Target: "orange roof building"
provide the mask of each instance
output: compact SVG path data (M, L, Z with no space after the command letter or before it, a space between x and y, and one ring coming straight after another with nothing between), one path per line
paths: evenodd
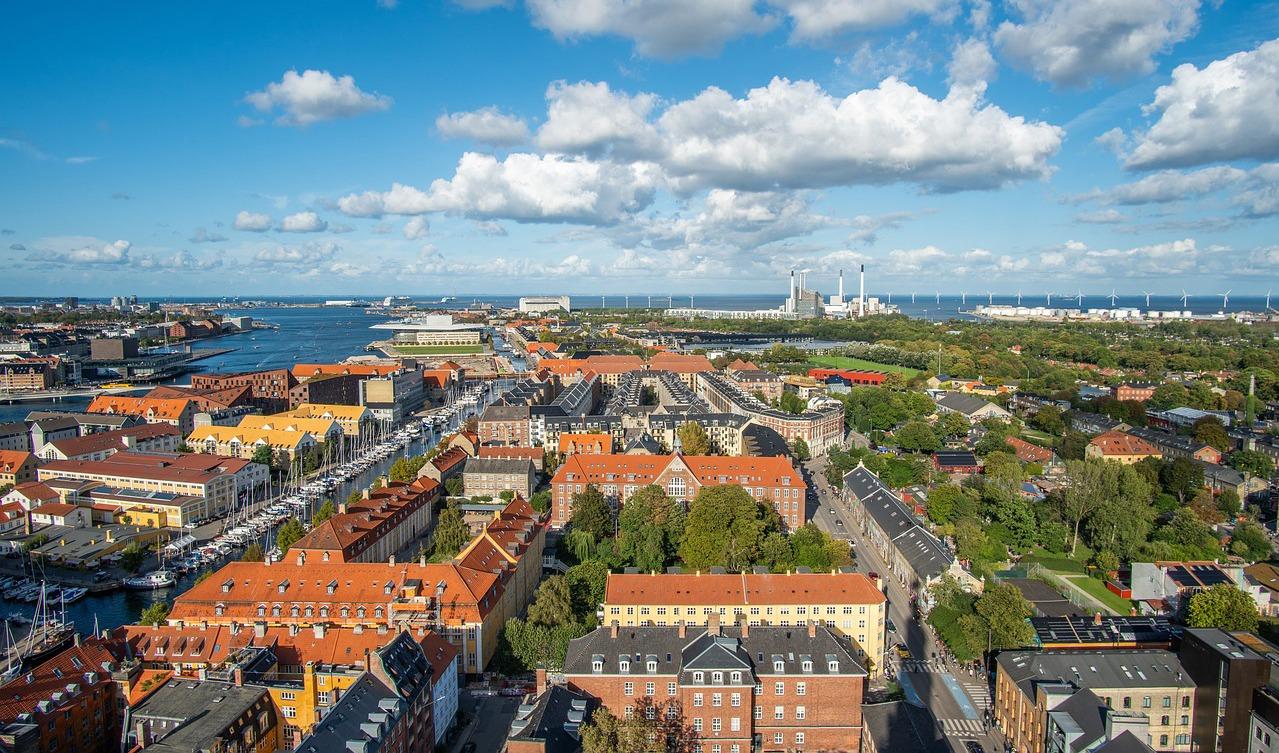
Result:
M650 484L660 486L672 497L684 503L690 502L703 487L730 484L739 485L757 499L771 503L788 529L794 530L806 524L805 500L807 488L803 478L786 457L650 455L592 455L579 453L570 456L557 470L552 481L552 526L564 527L571 517L573 495L582 492L587 484L594 484L615 504L622 504L639 489Z
M738 573L724 574L696 573L609 574L602 606L603 625L633 626L706 625L709 614L719 615L724 624L773 625L796 626L815 620L851 638L859 649L859 657L880 657L884 649L887 599L872 580L862 573L833 571L828 573L791 572L775 574Z
M118 644L94 636L74 644L0 686L0 727L20 720L36 727L35 739L29 749L44 752L60 750L108 751L116 749L116 742L120 740L123 715L119 711L122 691L111 675L121 658ZM90 739L102 741L101 747L87 744ZM84 743L78 746L66 743L78 740Z
M168 621L170 625L262 625L264 629L328 629L335 628L437 630L461 652L463 672L481 672L495 651L503 624L523 611L540 577L547 522L524 501L518 498L506 506L450 563L356 562L326 562L292 549L281 562L231 562L175 599Z
M1007 445L1012 449L1017 458L1023 462L1036 463L1046 467L1055 461L1055 455L1051 450L1034 444L1014 436L1007 436L1006 441Z
M441 492L440 484L429 478L419 478L410 483L392 481L385 487L367 490L365 498L350 504L342 503L342 511L314 527L290 549L290 553L301 553L320 562L386 562L399 551L414 541L431 527L433 505Z
M0 450L0 483L15 485L24 484L35 480L38 462L35 455L29 452L14 450Z
M297 363L291 370L293 377L300 381L321 375L339 375L352 374L364 376L385 376L400 371L402 367L397 363Z
M1102 433L1093 438L1085 449L1085 456L1089 458L1109 460L1126 464L1134 464L1146 458L1162 458L1162 452L1152 444L1135 436L1115 430Z
M90 403L85 412L135 416L151 423L167 423L177 427L183 436L189 435L193 428L194 416L197 411L196 402L188 398L163 398L135 397L116 395L98 395Z
M612 454L612 438L609 434L593 433L565 433L560 435L558 452L565 457L578 453L593 454Z

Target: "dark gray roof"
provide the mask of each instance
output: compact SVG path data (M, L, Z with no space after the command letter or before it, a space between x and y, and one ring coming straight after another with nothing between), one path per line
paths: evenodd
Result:
M46 432L69 429L79 429L79 423L75 418L67 416L57 415L53 415L28 421L28 425L37 426L42 430Z
M1081 751L1086 750L1105 734L1105 719L1108 706L1090 689L1085 688L1080 690L1050 710L1050 715L1063 715L1070 718L1080 735L1072 742L1071 751Z
M947 392L936 398L936 403L940 406L966 415L970 415L992 403L976 396L957 392Z
M139 424L142 420L132 415L118 414L47 411L32 411L26 416L26 421L32 421L51 418L68 418L73 420L79 425L112 426L123 428Z
M511 726L510 740L543 742L545 753L575 753L581 750L580 728L599 705L599 700L587 694L576 692L564 686L552 685L539 696L526 698L517 711Z
M651 413L648 418L649 427L677 428L682 425L690 422L697 423L705 427L725 426L735 428L740 428L750 421L749 417L738 414L726 413L692 413Z
M25 422L8 422L6 423L0 423L0 436L10 436L28 434L28 428Z
M1175 635L1180 634L1167 617L1145 616L1102 616L1099 623L1094 617L1073 616L1069 617L1032 617L1030 621L1036 633L1036 645L1067 643L1085 645L1091 643L1109 643L1122 642L1151 644L1172 642Z
M1126 730L1111 740L1094 749L1091 753L1154 753L1154 749L1144 741L1139 738L1131 731Z
M532 461L527 458L485 458L469 457L465 465L464 474L523 474L532 473L534 468Z
M150 734L159 738L147 745L147 749L179 751L183 753L207 749L210 743L267 694L265 688L253 686L237 686L218 682L171 679L162 687L139 703L130 713L135 721L148 720L165 724L152 724Z
M1175 434L1144 427L1131 427L1126 433L1135 436L1162 448L1171 448L1192 454L1207 449L1208 445L1189 436Z
M921 526L910 508L899 498L873 473L860 465L843 476L845 485L856 497L886 536L890 539L918 576L929 579L939 576L949 568L954 559L953 554L943 543Z
M480 422L499 421L510 421L527 420L529 416L529 409L527 405L509 405L497 403L489 406L484 410L480 418Z
M1243 483L1246 479L1246 475L1242 472L1231 467L1195 459L1191 461L1200 467L1205 478L1221 483L1237 486Z
M382 737L389 730L389 724L403 711L403 702L389 686L369 672L364 672L345 692L340 699L295 749L303 753L332 753L337 750L352 753L374 753L379 750Z
M1034 697L1034 685L1043 682L1067 683L1079 688L1160 687L1194 687L1193 681L1183 668L1176 654L1166 650L1150 649L1107 649L1103 650L1030 651L1018 650L1000 652L996 660L1027 696Z
M1056 590L1041 581L1027 578L1009 578L1003 581L1014 585L1034 608L1038 616L1049 617L1068 617L1082 614L1069 600Z
M811 637L806 627L752 626L744 638L740 627L725 627L719 636L709 635L704 628L691 628L682 639L678 627L622 627L614 638L610 628L601 628L570 642L564 665L565 674L594 675L593 664L598 658L603 667L598 674L619 675L622 661L630 662L627 674L642 678L650 673L645 670L649 661L656 661L656 674L670 675L693 670L742 670L745 678L751 676L814 674L863 675L866 671L855 658L855 652L849 640L820 625ZM804 672L804 661L811 661L811 671ZM828 666L835 660L837 668L833 673ZM775 666L780 660L782 669L779 673Z
M862 714L865 731L873 741L875 750L884 753L951 753L951 749L946 739L941 733L936 720L928 709L915 706L903 701L862 705Z

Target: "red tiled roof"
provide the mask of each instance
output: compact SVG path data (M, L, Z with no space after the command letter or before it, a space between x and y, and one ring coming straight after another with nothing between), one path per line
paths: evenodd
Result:
M55 692L67 696L66 686L72 682L82 685L81 693L87 691L86 673L96 673L99 683L111 683L109 668L117 661L118 645L104 641L100 638L91 637L54 655L24 675L20 675L0 687L0 723L14 722L21 713L36 713L37 704L42 701L51 701ZM69 696L63 703L78 703L76 696Z
M649 361L649 368L653 370L663 370L678 373L692 373L714 371L714 367L705 356L692 354L657 353Z
M77 505L55 502L49 502L36 507L31 510L32 515L46 515L54 517L62 517L78 509Z
M1140 438L1119 431L1111 430L1103 433L1095 437L1090 441L1090 445L1097 447L1104 456L1133 456L1137 455L1162 456L1161 451L1153 445Z
M12 491L17 492L27 499L35 501L43 500L58 499L59 495L54 489L42 482L35 481L18 484Z
M171 424L145 423L136 426L114 431L98 432L88 435L60 440L50 443L65 456L73 458L82 455L93 454L107 450L123 451L129 449L122 440L127 437L142 441L152 440L164 436L179 436L179 429Z
M23 451L9 450L0 450L0 473L11 474L15 473L34 461L35 457L32 453Z
M178 399L137 397L113 395L97 395L85 410L90 413L101 413L151 417L166 420L177 420L190 408L191 400L186 398Z
M1049 463L1054 455L1052 451L1026 441L1018 437L1008 435L1006 442L1013 450L1018 459L1024 462Z
M251 461L200 453L174 454L155 454L132 452L119 452L103 460L97 461L77 460L51 461L40 467L41 478L50 477L56 478L60 473L79 473L106 476L151 479L204 484L222 475L236 473L248 466Z
M804 486L802 477L784 456L764 456L758 457L736 456L630 455L594 455L577 453L571 456L557 469L553 483L566 482L569 473L575 474L575 481L597 483L605 481L608 474L624 476L626 483L649 484L678 459L682 460L692 474L704 485L743 483L747 485L781 485L784 479L789 479L789 486Z

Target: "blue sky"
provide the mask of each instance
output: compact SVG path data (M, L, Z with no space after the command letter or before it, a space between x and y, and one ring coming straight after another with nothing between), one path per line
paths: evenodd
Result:
M1279 272L1279 6L1275 3L1114 0L972 2L965 0L352 0L347 2L182 4L27 3L6 15L10 31L0 56L0 248L9 266L0 295L751 292L783 290L788 269L807 269L819 289L830 289L835 272L865 263L874 290L1026 290L1266 292Z

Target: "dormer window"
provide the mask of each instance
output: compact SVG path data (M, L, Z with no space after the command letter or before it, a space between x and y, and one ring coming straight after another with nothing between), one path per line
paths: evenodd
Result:
M696 671L693 675L693 679L694 683L699 683L699 684L704 682L704 673L700 671Z
M336 579L330 581L327 585L326 590L329 595L334 594L338 585L338 583Z
M261 617L266 615L266 609L265 605L259 605L257 608L257 616Z
M593 658L592 663L592 672L597 674L602 673L603 669L603 658L598 656Z
M742 680L742 673L739 671L735 671L731 673L731 680L732 684L741 684Z
M803 672L807 673L811 673L813 670L813 665L811 659L805 659L802 663L801 668Z
M723 673L720 671L716 671L712 673L712 684L723 684Z
M833 673L839 672L839 664L837 660L831 660L828 664L828 670Z
M620 658L619 661L619 672L624 673L629 673L630 661L626 658Z
M278 593L284 593L288 590L289 582L287 579L280 582L277 587Z
M649 659L646 664L646 671L649 673L656 673L657 669L657 660Z
M783 673L785 668L784 665L784 661L778 660L773 661L773 666L774 672L779 673Z

